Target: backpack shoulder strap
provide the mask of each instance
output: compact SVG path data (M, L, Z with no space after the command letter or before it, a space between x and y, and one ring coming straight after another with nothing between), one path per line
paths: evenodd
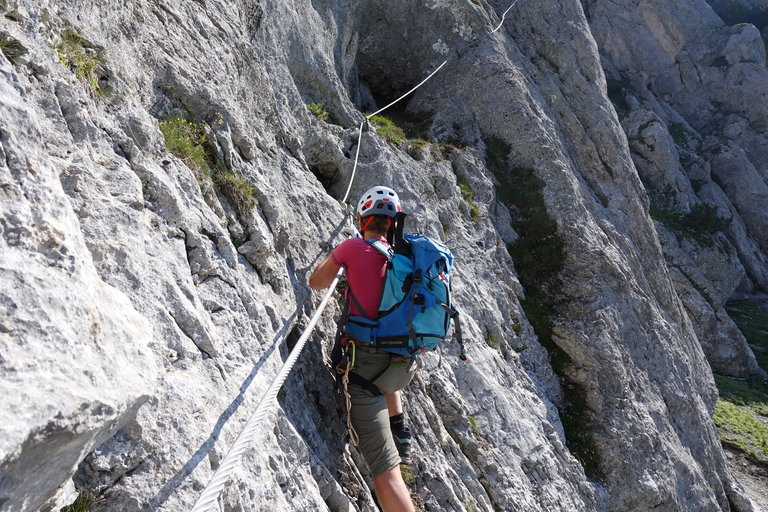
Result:
M387 258L387 261L391 261L394 255L393 250L378 239L372 239L366 239L366 242L378 251Z

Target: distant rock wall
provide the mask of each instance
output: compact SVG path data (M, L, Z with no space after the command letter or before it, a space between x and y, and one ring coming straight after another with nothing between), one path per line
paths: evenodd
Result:
M351 199L377 182L401 192L411 229L445 241L457 257L456 304L462 309L470 362L457 361L454 347L424 357L424 368L403 395L415 440L412 493L421 510L753 510L728 468L710 418L716 393L709 367L733 376L761 371L722 306L736 291L768 289L764 209L755 208L766 184L764 93L765 51L753 27L726 27L706 3L517 2L501 31L481 40L498 22L507 2L375 1L273 3L212 1L171 3L149 0L113 4L54 1L0 0L0 236L2 423L0 440L0 510L52 510L75 499L72 485L99 498L91 510L178 510L191 508L319 302L305 278L335 242L343 217L339 203L350 180L360 114L395 99L451 55L444 70L390 113L407 128L406 141L394 144L366 130ZM356 450L346 445L342 403L325 363L339 306L330 306L254 445L221 497L222 510L375 510L369 475ZM255 208L243 208L216 179L168 151L158 122L180 115L203 128L208 164L247 181L255 190ZM690 228L688 214L702 203L731 221L710 231ZM306 107L320 102L330 115L319 121Z
M765 46L756 27L748 23L727 27L705 1L688 1L669 6L662 2L587 2L587 13L607 70L609 92L626 132L635 165L649 193L652 217L656 220L664 251L677 291L694 323L699 340L715 372L742 377L761 372L743 337L722 308L735 291L766 290L768 273L765 208L757 205L768 199L765 110L768 93Z

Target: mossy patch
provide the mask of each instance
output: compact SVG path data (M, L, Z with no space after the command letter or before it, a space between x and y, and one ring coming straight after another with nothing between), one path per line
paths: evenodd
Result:
M714 244L714 234L723 231L729 227L731 219L718 216L716 207L704 204L695 204L689 213L684 214L662 209L651 209L650 213L652 218L668 227L679 238L687 238L698 242L701 246L710 247Z
M486 164L498 179L497 196L512 212L513 227L520 236L518 240L507 246L527 296L520 303L539 340L549 353L553 369L560 378L564 393L564 404L560 411L568 448L582 465L587 475L593 477L597 475L598 459L595 444L589 433L589 422L584 388L568 378L568 367L572 362L570 356L555 343L552 337L552 322L559 305L560 274L564 268L565 252L563 243L557 232L557 225L547 211L543 193L545 183L530 169L509 167L507 159L509 148L503 141L488 139L486 143Z
M160 122L159 127L164 137L166 149L181 160L190 168L202 186L206 180L211 180L235 209L240 216L244 216L256 206L256 191L250 183L232 170L217 163L214 158L212 148L207 144L205 126L201 124L179 117L174 117Z
M726 305L726 310L742 332L752 348L757 361L761 368L768 370L768 302L755 299L730 300Z

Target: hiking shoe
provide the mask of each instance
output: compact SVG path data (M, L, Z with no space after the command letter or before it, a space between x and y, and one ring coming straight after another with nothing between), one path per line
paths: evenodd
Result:
M399 454L401 458L401 464L407 465L411 465L411 456L410 458L412 437L410 430L406 426L401 429L391 431Z

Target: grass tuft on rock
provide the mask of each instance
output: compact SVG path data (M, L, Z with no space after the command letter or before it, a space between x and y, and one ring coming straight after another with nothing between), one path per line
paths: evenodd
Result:
M496 349L500 347L500 341L493 333L489 332L488 333L486 337L486 344L490 347Z
M164 137L166 149L185 163L195 174L200 179L205 176L211 176L208 164L208 159L204 145L206 138L204 126L179 117L175 117L160 122L159 127Z
M0 39L0 51L4 54L7 59L13 63L15 63L15 59L24 55L28 52L27 51L20 42L14 39L10 38Z
M405 484L409 487L413 486L416 482L416 476L414 470L410 466L401 464L400 469L401 475Z
M102 51L93 47L89 42L73 29L67 29L61 35L59 44L55 46L60 64L74 73L75 77L86 85L86 86L94 96L100 97L108 95L111 91L107 85L103 85L102 78L106 79L106 73Z
M75 501L67 507L63 508L61 512L88 512L92 506L96 504L96 500L97 501L91 492L86 490L79 493Z
M307 107L311 114L320 121L324 121L328 119L330 115L325 106L321 103L312 103L307 105Z
M474 415L470 415L468 418L470 426L470 429L475 436L480 437L481 433L478 425L476 417Z
M394 144L400 144L405 140L406 136L405 131L394 123L392 120L383 116L377 115L371 117L370 121L376 128L376 132L385 140Z
M214 165L212 174L213 182L223 193L241 216L246 214L252 210L256 205L256 199L255 190L248 181L235 173L235 172L220 165Z
M227 199L240 216L244 216L256 206L256 190L248 181L231 170L215 162L212 152L206 144L206 131L204 125L179 117L174 117L158 123L164 137L166 149L181 160L190 168L202 186L209 179Z
M474 193L467 182L459 181L458 186L460 190L462 197L467 204L469 208L470 212L470 220L473 222L477 222L480 218L480 212L479 208L473 199L474 197Z

